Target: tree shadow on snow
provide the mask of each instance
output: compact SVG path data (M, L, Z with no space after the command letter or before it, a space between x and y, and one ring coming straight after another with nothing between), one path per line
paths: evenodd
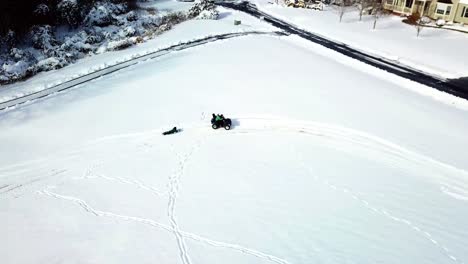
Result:
M233 13L229 12L220 12L218 19L223 19L228 17Z

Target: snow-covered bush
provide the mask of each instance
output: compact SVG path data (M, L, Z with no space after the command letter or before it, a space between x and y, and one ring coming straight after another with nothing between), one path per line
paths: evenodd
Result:
M214 17L211 19L217 19L219 15L219 13L216 9L216 5L212 2L208 0L198 0L192 7L188 12L188 17L191 18L205 18Z
M94 44L101 43L105 38L102 32L90 29L86 30L85 31L87 35L85 41L85 43L90 44Z
M174 25L183 22L185 19L186 21L186 16L184 13L180 12L173 12L175 13L171 13L164 16L160 19L160 24L169 24Z
M70 53L71 57L79 57L79 53L83 53L85 54L94 51L96 48L92 45L86 42L88 35L85 31L81 31L76 34L70 37L65 37L64 42L61 46L61 49Z
M10 82L20 80L32 75L36 73L36 70L35 63L30 61L24 60L20 60L16 62L14 61L8 61L3 63L0 70L0 79L4 82Z
M134 11L129 11L131 12L127 13L126 17L125 15L127 21L132 22L138 20L138 14Z
M62 62L58 59L54 57L50 57L50 58L45 59L38 62L36 66L39 71L47 71L51 70L58 69L64 66Z
M103 27L108 26L120 20L116 17L129 12L127 4L117 4L105 1L103 2L96 2L89 12L85 18L85 23L92 26L98 26ZM132 16L136 19L135 15Z
M119 50L127 48L137 43L142 42L142 41L141 37L131 37L133 38L128 38L120 40L113 41L109 42L107 46L107 50Z
M217 9L214 9L210 10L204 10L195 18L200 19L210 19L214 20L218 19L219 15L219 13Z
M429 17L425 16L423 16L422 18L421 16L420 22L425 25L431 23L432 21Z
M34 26L31 30L31 37L32 43L34 48L41 50L45 53L46 53L51 50L54 49L57 44L57 40L56 39L53 32L53 28L49 25L44 25L42 26Z
M71 26L76 26L81 22L81 18L80 9L77 3L77 0L61 0L57 6L57 12L58 18L61 23L63 23L67 24Z
M10 49L10 48L14 47L17 42L17 36L15 32L11 30L8 30L8 31L4 37L0 36L0 43L3 47L4 45L6 49Z
M85 21L88 25L93 26L97 26L104 27L109 25L112 24L113 18L112 14L108 10L105 5L100 5L92 8L88 15L86 16Z
M42 3L38 5L37 6L34 11L33 10L34 15L39 16L45 16L49 14L50 10L49 7L44 3Z
M26 56L27 51L26 53L24 50L16 48L12 48L9 53L10 57L16 61L18 61L28 56Z
M443 19L439 19L436 21L436 25L440 27L444 26L446 23L447 22Z
M136 34L136 30L135 28L131 26L127 26L126 28L120 30L119 32L119 36L122 37L131 37L135 35Z

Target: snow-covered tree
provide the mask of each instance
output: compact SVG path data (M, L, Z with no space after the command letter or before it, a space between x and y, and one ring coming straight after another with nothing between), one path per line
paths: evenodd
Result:
M41 3L35 8L34 12L33 10L34 15L39 16L47 16L49 14L50 10L47 4L43 3Z
M34 26L31 31L31 38L33 46L33 47L42 51L46 54L51 50L55 49L57 44L57 40L56 39L53 32L53 28L49 25L45 25L41 26Z
M14 31L10 29L7 33L2 39L7 49L14 47L17 42L17 35Z
M61 0L59 4L57 6L57 13L59 21L59 22L67 24L70 26L74 27L78 25L81 21L81 17L80 8L77 2L77 0Z

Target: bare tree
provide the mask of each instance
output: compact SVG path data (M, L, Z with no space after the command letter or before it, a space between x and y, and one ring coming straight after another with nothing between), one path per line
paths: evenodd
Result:
M339 21L341 24L342 20L342 19L346 10L346 2L345 0L341 0L340 2L339 13L338 12L339 17Z
M422 30L423 29L423 25L421 19L418 19L416 26L417 33L417 37L419 37L420 33Z
M377 21L384 13L384 11L383 6L384 6L382 1L386 1L384 0L371 0L372 2L372 12L374 19L373 26L373 30L375 30L376 29Z
M359 21L362 21L362 17L364 13L365 12L366 12L368 8L372 6L372 0L357 0L356 3L359 13Z
M409 16L405 19L404 18L403 22L408 24L414 26L416 30L417 37L419 37L420 34L423 29L424 23L424 22L420 14L418 13L416 13Z

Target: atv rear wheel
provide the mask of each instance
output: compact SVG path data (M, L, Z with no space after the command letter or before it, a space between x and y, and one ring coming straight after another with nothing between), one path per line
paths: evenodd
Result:
M229 125L227 125L223 128L225 128L225 130L230 130L231 126Z
M213 124L212 127L213 129L217 129L219 127L215 124Z

